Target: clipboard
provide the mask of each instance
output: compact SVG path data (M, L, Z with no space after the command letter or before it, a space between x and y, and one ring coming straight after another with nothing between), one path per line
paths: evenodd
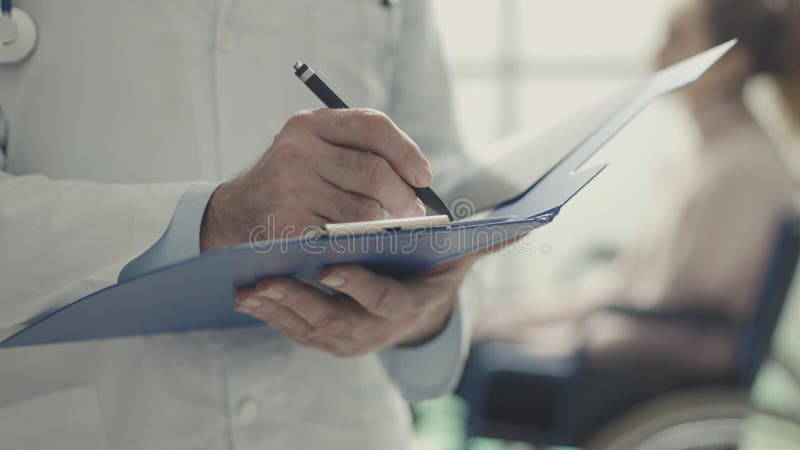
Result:
M261 241L203 254L91 294L36 319L0 342L2 348L163 333L173 333L261 324L256 319L233 311L233 296L236 288L252 285L262 278L291 275L311 284L325 265L348 263L365 265L376 271L400 276L415 273L523 235L553 221L563 206L605 168L606 164L577 170L656 97L694 82L736 44L730 41L659 72L572 118L532 141L524 143L496 163L467 174L452 191L472 202L483 214L478 217L416 228L334 235L322 232L295 239Z

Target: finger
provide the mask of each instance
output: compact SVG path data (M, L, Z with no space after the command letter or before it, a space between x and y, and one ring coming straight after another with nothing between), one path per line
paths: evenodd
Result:
M404 307L411 306L403 303L403 286L395 279L377 274L357 265L340 265L326 268L320 275L320 282L329 287L349 296L371 313L383 317L389 318L396 317Z
M432 174L429 162L417 145L384 114L374 110L364 109L321 109L296 114L287 123L287 127L299 127L303 129L312 129L325 141L345 147L372 152L381 156L388 161L398 174L410 184L417 187L424 187L429 185L432 179Z
M320 142L323 147L318 156L312 163L316 171L320 176L331 184L343 189L377 201L381 207L396 217L413 217L425 215L424 205L418 200L414 191L398 174L386 159L378 155ZM335 198L333 201L344 202L348 199Z
M316 330L326 334L337 335L344 333L347 328L347 323L353 314L352 308L347 308L343 303L313 287L306 284L290 278L273 278L260 282L257 286L258 296L287 308L302 319Z
M387 213L395 217L417 216L424 215L424 210L415 205L410 211L400 214L397 209L392 210L385 208L378 200L339 188L324 179L320 179L320 187L315 187L308 193L308 206L316 213L327 217L331 219L330 223L357 222L366 221L383 220L387 219Z
M305 189L297 195L293 201L305 206L316 216L324 218L326 223L357 222L362 221L381 220L385 218L384 210L378 201L340 188L331 184L320 176L313 175L308 177Z
M255 295L256 290L254 286L247 286L249 287L244 287L236 289L234 298L235 304L238 306L242 302L254 295Z
M263 321L272 326L290 339L303 345L309 345L315 333L315 329L301 317L288 308L284 306L260 297L257 295L242 301L237 307L237 311L243 312L251 315Z

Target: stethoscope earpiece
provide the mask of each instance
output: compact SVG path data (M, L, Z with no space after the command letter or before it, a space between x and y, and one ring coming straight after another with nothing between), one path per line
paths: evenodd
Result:
M35 24L30 16L24 11L18 8L12 6L11 0L2 0L1 5L2 15L0 15L0 64L8 64L20 62L29 56L34 49L37 41L37 33Z

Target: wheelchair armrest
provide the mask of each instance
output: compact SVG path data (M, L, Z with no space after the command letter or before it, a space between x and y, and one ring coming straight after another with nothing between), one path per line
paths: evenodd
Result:
M645 309L623 306L612 305L608 306L603 309L605 311L623 315L634 318L665 323L683 324L701 327L708 327L727 328L737 331L742 327L738 324L717 312L697 310L661 309Z

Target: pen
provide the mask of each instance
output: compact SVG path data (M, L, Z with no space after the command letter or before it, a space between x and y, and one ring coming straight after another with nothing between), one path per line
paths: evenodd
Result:
M316 72L307 65L301 62L297 62L293 67L295 75L312 91L326 107L334 109L347 109L349 107L335 91L333 87L328 85ZM421 188L413 187L416 195L427 207L439 214L446 215L451 222L455 219L446 204L430 187Z

